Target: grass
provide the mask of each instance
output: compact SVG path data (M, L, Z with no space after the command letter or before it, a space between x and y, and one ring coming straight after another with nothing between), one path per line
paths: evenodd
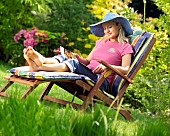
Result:
M131 109L132 114L134 118L134 121L129 122L125 120L119 115L117 119L115 120L116 111L111 110L106 114L108 108L97 104L95 108L89 108L87 111L83 112L79 110L76 110L69 106L63 107L56 104L45 102L39 103L38 98L46 84L42 84L35 89L25 100L21 100L17 98L28 88L25 85L16 84L9 88L8 93L12 93L10 98L0 98L0 136L21 136L40 136L38 135L47 136L55 136L59 135L66 136L107 136L117 136L115 135L122 136L166 136L170 135L168 128L170 127L157 117L152 117L148 115L137 110ZM6 71L12 67L0 61L0 87L2 87L6 82L3 77L10 74ZM59 87L55 86L52 90L51 95L57 95L61 98L70 99L71 101L71 96Z

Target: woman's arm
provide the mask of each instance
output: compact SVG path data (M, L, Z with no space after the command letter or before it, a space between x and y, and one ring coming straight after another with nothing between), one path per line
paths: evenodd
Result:
M84 65L88 65L90 63L92 56L92 52L93 54L94 48L87 57L88 58L84 58L80 57L77 53L76 55L76 59L77 58L79 62L83 63Z
M127 54L123 56L122 59L122 65L120 66L110 65L117 70L119 70L122 74L126 75L129 69L131 62L131 58L132 54ZM104 72L103 71L107 68L103 65L101 64L97 66L93 71L93 72L97 74L98 73Z
M129 69L131 62L131 58L132 54L127 54L123 56L122 59L122 65L120 66L111 65L112 67L120 71L122 74L126 75Z

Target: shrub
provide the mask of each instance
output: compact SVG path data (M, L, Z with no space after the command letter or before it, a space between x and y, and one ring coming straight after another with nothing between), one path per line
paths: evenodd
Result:
M23 49L29 47L27 46L31 46L37 51L43 55L48 57L53 56L54 56L54 54L53 50L59 47L63 42L60 41L64 39L64 35L63 35L59 33L54 33L44 30L38 30L37 28L34 28L30 29L22 29L17 33L14 36L14 38L15 44L13 45L20 49L18 50L13 50L12 55L13 53L13 55L12 59L11 59L13 63L19 64L23 64L24 61L23 56L22 58L23 53ZM18 60L18 56L19 57L23 59L21 59ZM17 59L18 61L16 62Z
M169 92L170 89L169 84L169 76L170 70L169 66L170 64L169 57L170 59L169 36L170 32L168 28L169 24L169 14L170 10L168 10L170 7L167 3L162 0L153 0L160 10L161 10L165 13L159 17L161 18L146 18L142 15L136 13L133 9L123 5L129 5L130 0L123 0L125 1L116 0L113 2L109 0L94 0L93 3L88 5L89 10L95 16L100 19L104 16L104 14L110 11L115 12L128 18L130 21L133 27L137 27L140 29L154 33L157 40L149 55L144 64L137 74L134 79L134 84L131 85L125 95L125 103L130 103L132 107L139 108L144 111L147 111L153 114L156 114L168 116L170 114L165 111L169 111L169 101L170 97Z
M36 17L37 23L35 24L38 28L47 30L53 32L58 32L62 33L63 32L66 34L67 38L63 46L67 49L80 54L88 54L91 50L94 45L93 41L93 45L87 43L91 42L90 41L88 37L89 31L90 30L86 28L91 24L95 22L94 20L96 20L94 16L90 13L86 7L86 3L90 3L90 1L80 0L56 0L49 4L51 8L51 13L49 13L45 15L40 14L40 15Z
M22 59L23 58L21 54L20 53L20 49L22 52L22 47L16 46L13 40L13 35L21 29L25 28L29 28L33 26L34 24L34 12L40 12L49 10L48 5L47 7L45 3L46 2L42 3L42 0L27 0L25 1L21 0L17 0L11 1L1 0L0 3L0 31L1 29L0 38L1 36L0 43L0 59L4 61L9 62L12 64L19 65L19 63Z

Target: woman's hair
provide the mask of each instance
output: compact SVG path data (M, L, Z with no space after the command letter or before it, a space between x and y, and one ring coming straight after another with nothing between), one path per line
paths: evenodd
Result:
M117 26L120 25L119 34L117 38L119 43L120 43L124 44L128 42L128 39L125 35L125 33L123 29L121 24L117 22L115 22ZM105 36L101 39L107 39L107 37Z
M120 23L116 23L117 25L120 24L120 26L118 38L118 42L119 42L123 44L128 42L128 38L126 36L125 38L125 33L123 29L121 24Z

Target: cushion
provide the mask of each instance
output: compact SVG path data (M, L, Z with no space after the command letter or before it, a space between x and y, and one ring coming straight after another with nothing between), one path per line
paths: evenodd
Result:
M130 77L132 74L136 69L141 60L144 56L147 50L151 44L152 40L153 40L154 34L152 34L148 32L144 32L142 35L141 39L143 39L143 37L145 37L144 40L145 39L140 46L137 47L141 49L137 49L138 51L138 52L134 57L132 60L132 63L127 76ZM118 78L119 84L119 90L123 87L125 83L124 79L123 79L118 76L119 80Z
M128 74L128 76L129 78L136 69L139 63L143 57L145 53L151 44L151 42L154 36L155 35L148 32L141 32L140 34L138 30L136 35L132 35L130 38L132 46L133 46L134 52L132 59L131 67L130 68ZM125 84L125 80L120 77L121 76L117 76L115 80L113 85L112 90L116 90L118 92ZM140 35L137 35L138 34Z
M134 30L133 33L133 35L130 35L129 39L129 43L132 45L134 53L133 56L134 58L138 53L139 51L146 39L146 37L142 35L146 32L144 32L140 30Z
M89 80L91 79L87 77L87 76L75 74L76 73L66 72L50 72L44 71L34 72L30 72L29 70L29 66L22 66L20 67L16 67L9 70L9 72L10 72L15 75L25 78L37 79L42 80L69 80L67 79L72 80L82 79Z

